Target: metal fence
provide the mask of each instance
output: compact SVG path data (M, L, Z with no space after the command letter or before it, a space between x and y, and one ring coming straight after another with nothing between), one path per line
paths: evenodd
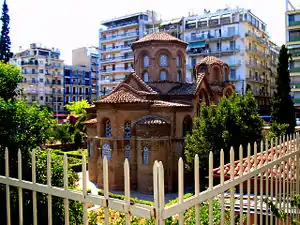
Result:
M285 212L289 218L300 219L299 209L292 204L295 194L299 194L300 150L299 134L280 138L270 142L261 142L259 149L256 143L247 146L247 156L243 158L243 147L239 148L239 160L235 161L234 150L230 149L230 163L224 164L224 151L220 151L220 167L213 169L213 153L209 153L209 182L207 190L200 192L199 158L196 154L194 161L194 195L184 200L184 161L180 158L178 162L178 203L165 207L164 170L162 162L154 162L153 169L154 205L132 204L130 200L130 176L129 163L125 159L124 168L124 184L125 200L109 198L108 160L103 158L103 172L104 196L97 196L87 193L86 159L84 156L82 167L83 176L82 191L76 191L68 189L68 158L64 154L64 188L51 186L51 155L48 151L47 164L47 185L36 183L36 156L33 150L32 155L32 182L22 180L21 152L18 153L18 178L12 178L9 174L9 160L8 149L5 153L5 176L0 176L0 184L6 184L7 221L10 225L10 186L18 187L19 197L19 222L23 225L23 189L33 190L33 209L34 225L37 225L37 192L48 194L48 224L52 224L52 200L52 196L64 198L65 224L69 224L69 200L74 200L83 203L83 218L84 224L88 224L88 214L87 210L88 204L98 205L104 208L104 223L109 225L109 209L125 213L126 224L130 224L130 216L136 216L154 220L156 224L164 224L165 220L175 215L178 216L178 224L189 224L184 221L184 214L187 209L195 208L195 224L201 224L200 217L200 206L208 203L208 218L209 224L213 224L213 202L216 198L220 200L220 225L225 225L225 211L230 214L229 221L231 225L236 224L236 216L240 215L238 224L283 224L281 220L277 219L266 203L271 201L279 209ZM215 178L219 178L218 184L214 184Z

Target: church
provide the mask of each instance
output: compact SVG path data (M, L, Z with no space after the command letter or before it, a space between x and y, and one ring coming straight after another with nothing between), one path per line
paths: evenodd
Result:
M105 155L108 159L109 181L109 190L124 190L124 175L123 164L126 157L130 165L131 189L144 193L153 193L153 178L152 173L154 160L162 161L164 166L165 182L165 188L166 192L172 192L177 185L177 164L179 157L183 156L184 150L184 140L187 133L191 132L193 124L193 118L198 114L201 104L217 104L223 96L228 97L234 92L234 86L229 81L229 66L218 58L210 56L205 57L201 62L195 65L193 77L193 82L186 82L186 53L187 43L166 33L161 32L148 35L131 44L134 54L134 65L135 71L126 77L111 93L100 100L95 101L93 106L87 109L89 120L85 122L88 138L89 160L88 164L90 181L96 182L101 189L103 183L102 164L102 159Z

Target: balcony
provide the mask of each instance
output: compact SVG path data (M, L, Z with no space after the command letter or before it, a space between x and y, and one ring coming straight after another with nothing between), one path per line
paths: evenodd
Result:
M100 59L100 60L101 63L105 63L118 62L116 61L121 62L119 61L133 60L134 56L133 58L133 55L129 55L127 56L121 56L112 58Z
M265 91L261 91L263 90L259 91L252 91L252 94L256 97L271 97L271 94Z
M300 41L300 36L290 36L289 38L289 42L293 42Z
M221 40L230 39L237 36L240 36L239 33L235 32L229 32L231 33L226 33L219 35L214 36L209 34L200 34L193 36L189 36L185 38L185 41L188 42L202 41L211 42L218 40Z
M265 65L251 61L248 61L246 64L246 66L252 68L256 69L267 70L268 69L267 65Z
M300 67L295 67L297 68L290 68L290 71L291 73L300 72Z
M264 52L259 50L256 48L250 47L252 48L247 47L249 48L246 48L246 52L248 52L259 56L264 58L268 57L268 54Z
M138 21L133 21L131 22L123 23L114 25L107 27L108 28L104 31L102 32L110 31L122 28L130 27L131 26L138 25Z
M129 32L131 33L126 33L118 35L104 37L100 39L103 42L101 43L106 42L107 42L115 40L127 38L131 37L135 37L139 35L139 32Z
M231 61L228 63L227 63L230 68L232 68L239 67L241 64L241 60L237 60L235 61Z
M21 65L24 66L38 66L38 62L31 62L33 61L27 62L23 62L22 60Z
M37 95L38 93L36 89L24 89L23 92L25 94L30 94Z
M119 67L121 68L116 68L115 70L109 69L104 70L100 70L100 74L102 75L107 74L111 74L117 72L133 72L133 69L131 68L127 68L127 69L123 67Z
M300 26L300 21L289 21L288 24L289 27L296 26Z
M267 46L269 45L267 40L265 38L261 37L258 35L250 31L249 31L244 35L247 37L248 37L252 38L260 43L265 45Z
M266 83L266 79L265 78L261 78L260 76L257 77L253 76L249 76L245 79L247 79L247 81L256 82L256 83L265 84Z
M132 48L131 47L131 45L129 44L127 45L123 45L112 47L108 47L100 49L101 54L102 53L111 52L123 50Z

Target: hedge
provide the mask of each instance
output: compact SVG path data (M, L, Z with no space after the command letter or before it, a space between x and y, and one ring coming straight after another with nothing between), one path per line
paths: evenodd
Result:
M79 163L74 164L70 164L69 167L75 172L82 172L82 162ZM88 163L86 163L86 169L88 169Z

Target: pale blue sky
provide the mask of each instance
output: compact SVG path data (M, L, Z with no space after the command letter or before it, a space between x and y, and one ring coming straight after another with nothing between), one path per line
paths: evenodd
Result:
M240 6L251 10L254 14L267 23L267 30L271 36L272 40L279 45L285 43L285 0L209 0L205 1L197 0L187 0L183 1L167 0L153 0L149 1L127 0L112 0L108 1L100 0L7 0L10 12L11 24L11 31L12 51L18 50L19 46L28 47L30 43L37 42L50 47L58 47L61 51L62 57L67 63L71 63L72 49L85 46L98 45L98 30L100 25L100 21L136 12L143 11L147 9L157 11L163 20L183 16L187 16L189 12L202 13L204 8L209 9L212 11L219 8L224 8L226 4L232 7ZM4 0L0 0L1 6Z

